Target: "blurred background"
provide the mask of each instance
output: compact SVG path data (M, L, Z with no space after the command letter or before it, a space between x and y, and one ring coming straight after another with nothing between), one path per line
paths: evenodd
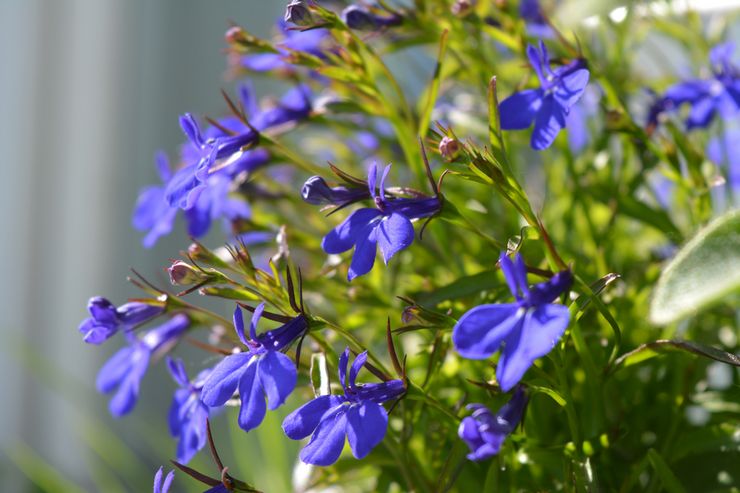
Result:
M76 328L86 314L85 304L90 295L104 295L118 305L139 292L125 281L130 266L162 282L167 259L188 244L181 226L150 250L142 249L139 235L131 226L130 215L140 187L157 181L152 158L159 148L172 153L183 140L176 118L187 110L201 116L225 109L219 90L227 87L223 35L231 20L262 36L267 36L284 9L284 0L0 0L0 145L5 151L1 160L0 201L4 281L0 290L0 376L0 492L51 491L87 491L150 491L152 473L174 453L174 442L166 438L166 411L174 387L161 364L145 379L138 408L124 420L113 420L107 410L107 398L96 393L94 386L96 371L119 345L96 347L83 344Z

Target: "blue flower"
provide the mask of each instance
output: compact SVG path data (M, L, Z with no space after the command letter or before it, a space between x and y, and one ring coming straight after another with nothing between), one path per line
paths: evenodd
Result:
M153 489L153 493L168 493L174 479L174 470L171 470L164 479L164 483L162 483L163 468L161 466L156 473L154 478Z
M377 169L375 164L371 167L368 177L368 184L370 195L374 200L377 208L364 208L356 210L343 222L323 238L322 247L325 252L331 254L338 254L355 247L354 254L348 273L348 279L351 280L370 271L374 265L376 254L376 248L379 244L385 264L398 252L406 248L413 242L414 234L412 220L432 216L440 210L441 204L437 197L396 198L385 197L385 180L390 170L390 165L385 168L380 181L379 191L376 191Z
M371 197L369 191L364 187L349 187L342 186L330 187L322 177L318 176L311 176L304 184L301 191L301 195L304 201L313 205L330 205L345 206L354 202L367 199Z
M723 120L728 120L736 115L740 106L740 70L732 64L731 58L734 48L734 43L728 42L714 47L709 54L713 77L709 79L692 79L678 83L668 88L661 99L656 102L650 113L649 123L653 124L657 123L657 115L661 112L674 110L687 103L691 106L686 122L687 129L704 128L708 126L716 114L720 115Z
M499 453L501 447L506 438L516 427L520 421L528 399L525 389L520 385L516 389L511 399L499 409L494 416L489 409L480 404L470 404L466 408L473 411L472 415L464 418L461 423L458 430L458 436L466 442L471 451L466 457L473 461L479 461L487 459Z
M167 362L168 369L172 377L181 388L175 391L168 417L169 427L171 435L180 439L177 448L177 458L178 462L185 464L201 449L205 446L207 439L207 419L209 415L209 408L201 402L201 393L204 382L211 370L205 370L199 373L195 380L191 382L188 377L182 360L175 360L168 357Z
M383 440L387 429L388 415L382 403L398 398L405 392L404 382L400 380L392 380L380 383L356 384L356 377L366 362L367 352L360 353L354 360L347 380L347 369L350 351L348 347L341 356L339 363L339 378L344 390L344 395L326 395L318 397L299 408L285 418L282 427L288 437L295 440L300 440L312 434L311 441L301 450L300 457L304 463L325 466L330 465L337 461L343 449L346 435L355 458L362 459Z
M584 60L577 60L553 70L550 66L549 56L544 43L540 41L539 50L529 44L527 48L527 55L540 81L541 87L537 89L530 89L515 93L500 103L501 129L518 130L529 128L534 121L534 128L531 139L531 147L536 150L543 150L551 145L559 132L567 124L566 119L573 105L580 99L589 80L589 72L585 67Z
M542 9L540 4L540 0L521 0L519 8L520 16L526 23L527 34L539 38L554 38L554 33L543 14Z
M151 248L155 244L159 237L167 235L172 231L178 208L173 208L165 199L165 185L150 185L141 190L134 208L132 223L135 229L148 232L141 242L145 248ZM162 153L158 153L155 159L156 167L160 178L163 184L166 184L173 178L166 155Z
M376 31L383 27L388 27L398 25L402 23L403 19L400 15L395 14L387 16L378 15L370 11L367 7L359 5L350 5L341 12L341 16L342 20L350 29L362 31Z
M91 316L82 321L78 329L83 335L83 340L88 343L97 345L101 344L121 329L125 330L150 320L163 312L165 307L161 304L154 304L139 302L129 302L117 308L106 298L95 296L88 301L88 310Z
M283 39L273 43L280 53L261 53L239 57L240 64L244 67L256 72L278 71L291 72L295 70L293 65L287 61L292 51L299 51L322 59L326 57L327 45L330 38L329 31L325 29L313 29L305 31L290 29L287 23L281 19L277 25Z
M496 372L496 377L503 391L508 391L516 385L535 360L550 352L567 327L570 318L568 307L552 302L571 286L573 277L569 270L561 271L545 282L529 287L526 278L526 265L518 253L513 263L505 254L500 258L500 265L512 294L517 300L513 303L480 305L466 312L453 328L452 340L457 351L464 357L472 359L486 359L501 348L501 353Z
M282 405L295 386L297 378L297 372L295 366L289 357L280 352L308 329L307 321L304 315L300 314L284 325L260 335L256 335L256 327L264 309L264 302L255 309L250 325L250 341L245 338L243 320L241 310L237 307L234 313L234 325L240 339L249 350L228 356L213 369L203 385L202 392L202 401L210 407L222 406L231 398L238 386L241 404L238 422L240 427L246 431L256 428L263 420L266 412L265 399L266 395L269 409L273 410Z
M109 404L109 410L113 416L120 417L130 412L137 403L140 383L148 368L151 356L160 351L167 351L174 345L190 324L188 318L184 315L177 315L160 326L149 331L141 338L129 333L129 345L121 349L108 360L98 373L96 384L98 391L102 393L109 393L116 390Z

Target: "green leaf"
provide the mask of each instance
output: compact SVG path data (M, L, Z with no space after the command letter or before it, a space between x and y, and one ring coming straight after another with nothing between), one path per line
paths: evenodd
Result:
M660 479L665 490L671 493L684 493L685 490L678 479L671 470L660 454L653 449L648 450L648 458L656 473Z
M659 340L644 344L631 351L623 355L615 361L614 369L631 366L652 358L662 353L677 351L684 351L689 352L724 363L740 367L740 358L736 355L711 347L702 345L695 342L674 340Z
M423 138L427 133L431 119L433 110L437 99L442 77L442 63L445 56L449 31L444 30L440 39L438 56L432 80L429 86L426 94L427 98L426 102L421 113L421 117L419 122L418 135Z
M650 320L656 324L667 324L697 312L718 301L723 297L740 289L740 209L729 212L712 222L687 243L669 264L659 279L653 295L650 311Z

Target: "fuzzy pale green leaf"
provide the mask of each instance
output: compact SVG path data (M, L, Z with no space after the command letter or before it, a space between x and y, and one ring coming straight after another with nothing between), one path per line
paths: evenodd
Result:
M698 312L729 294L740 289L740 210L734 210L725 214L708 225L683 247L662 273L654 292L650 310L650 319L657 324L667 324Z

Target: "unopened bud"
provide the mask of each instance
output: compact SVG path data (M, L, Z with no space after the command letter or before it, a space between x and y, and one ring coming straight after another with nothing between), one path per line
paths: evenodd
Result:
M175 261L168 269L170 280L173 285L191 285L204 280L208 276L205 273L182 261Z
M451 161L455 159L459 153L461 145L459 141L450 137L446 136L441 139L439 146L439 152L447 161Z
M305 1L303 0L293 0L286 8L284 19L287 22L293 23L298 26L306 27L315 24L314 18Z
M468 15L474 9L475 5L475 0L456 0L451 8L451 13L458 17L464 17Z
M235 26L228 29L225 34L225 39L227 43L231 44L235 44L239 42L244 40L245 36L245 33L242 27L238 26Z
M342 19L350 29L361 31L375 31L380 27L376 17L363 7L356 5L351 5L343 10L341 14Z

